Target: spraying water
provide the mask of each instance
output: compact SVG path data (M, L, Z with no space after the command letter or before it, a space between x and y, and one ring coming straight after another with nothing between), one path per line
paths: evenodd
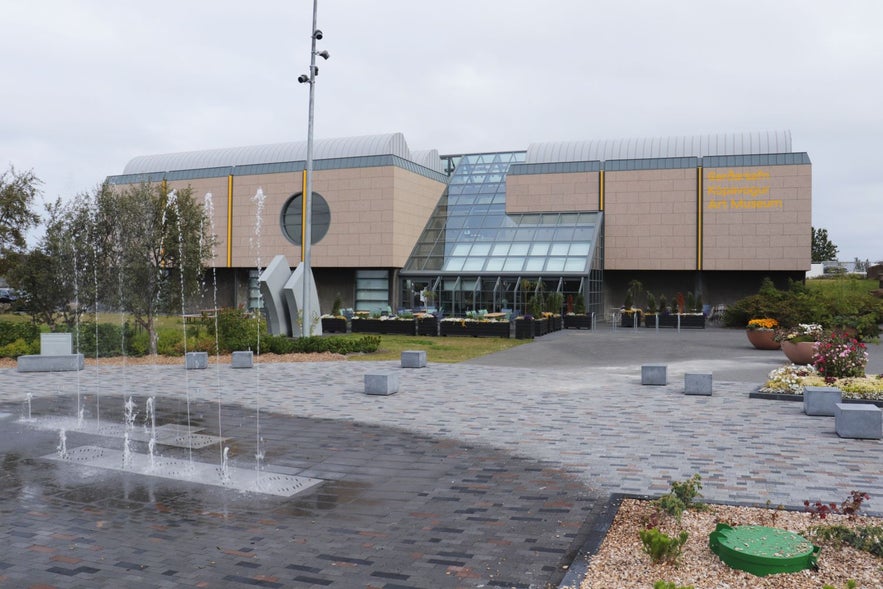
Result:
M73 256L73 274L75 321L76 347L77 354L81 352L80 339L80 320L79 297L79 275L76 245L74 245ZM76 371L76 385L77 403L76 416L78 429L82 428L83 424L83 410L81 406L81 398L80 371Z
M150 468L152 471L155 467L156 426L155 413L155 398L152 396L147 399L146 404L145 429L149 429L148 431L150 436L148 444Z
M185 262L185 252L183 234L181 208L177 193L174 190L169 193L169 205L174 204L175 210L178 235L178 270L180 287L181 307L181 321L183 333L183 340L184 356L186 360L188 351L187 338L187 330L185 300L185 278L184 274ZM191 467L193 462L192 451L191 416L190 400L189 371L185 371L185 383L187 418L188 456Z
M229 470L228 461L229 447L224 447L222 453L222 460L220 472L220 478L222 484L227 484L230 480L230 474Z
M30 392L26 394L27 406L27 421L33 421L32 416L32 399L33 395Z
M127 432L133 430L137 413L135 409L135 404L131 396L126 401L124 405L124 409L125 427Z
M68 455L66 441L66 433L65 429L59 429L59 443L57 447L58 456L63 459L67 459Z
M96 404L96 429L100 429L100 414L101 384L99 358L99 324L98 311L99 303L98 272L98 242L97 235L98 213L98 203L96 202L93 209L91 218L93 235L91 240L92 242L92 264L93 286L94 290L93 297L94 301L93 315L95 327L95 356L96 376L95 380Z
M222 419L222 407L220 373L219 319L217 276L216 267L215 230L213 196L211 192L207 192L204 199L205 212L210 221L212 273L212 280L215 344L215 375L218 404L218 443L222 468L226 469L226 453L223 446ZM200 231L200 260L202 249L204 231Z
M255 395L256 401L256 450L255 454L256 462L256 485L260 488L260 475L263 468L264 455L260 425L261 400L260 395L261 388L260 381L260 326L262 303L262 296L259 288L258 295L258 307L255 313L256 330L257 334L256 349L255 379L256 385ZM260 186L252 199L256 206L254 237L250 240L253 248L256 252L256 262L258 277L262 272L261 250L261 240L262 216L265 196Z
M128 432L124 434L123 448L122 459L122 468L125 470L131 470L133 463L133 457L130 445L129 435Z

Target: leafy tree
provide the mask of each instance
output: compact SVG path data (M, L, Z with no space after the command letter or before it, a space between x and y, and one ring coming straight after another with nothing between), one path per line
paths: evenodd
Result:
M107 290L116 289L118 298L123 307L133 314L135 321L147 330L150 338L150 354L156 354L157 345L156 316L162 313L176 312L182 310L182 299L197 294L201 288L204 263L209 260L213 237L203 234L209 226L204 209L193 197L190 188L170 193L160 185L144 184L121 191L102 189L98 205L97 237L101 242L102 257L109 268L115 268L117 280L106 280Z
M829 240L827 230L823 228L817 229L812 227L812 263L819 263L827 261L837 260L838 252L837 246Z
M100 186L90 195L84 195L65 204L58 203L50 209L50 222L42 245L45 252L58 259L58 275L71 277L59 286L66 301L79 300L78 313L85 306L100 303L130 312L136 322L149 332L149 352L156 355L158 340L156 319L159 314L181 312L182 299L197 294L202 284L203 264L209 259L213 237L203 234L209 226L203 208L192 196L190 189L169 192L162 185L146 184L120 189L106 184Z
M4 261L11 251L22 251L25 246L25 235L28 229L36 225L39 221L39 216L33 212L32 207L39 192L39 186L43 183L30 171L18 173L11 165L8 170L0 174L0 274L4 271Z

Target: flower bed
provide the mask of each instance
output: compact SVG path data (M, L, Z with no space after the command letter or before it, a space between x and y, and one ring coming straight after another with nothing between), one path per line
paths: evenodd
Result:
M322 333L347 333L347 321L345 317L332 317L322 317L321 319Z
M417 321L417 336L439 336L439 323L437 318L432 315L424 315L422 316L418 316Z
M759 393L782 395L793 395L797 398L801 397L805 386L833 386L839 388L842 392L843 399L883 402L883 375L872 375L856 377L834 378L824 378L813 366L788 364L769 373L767 382L759 389Z

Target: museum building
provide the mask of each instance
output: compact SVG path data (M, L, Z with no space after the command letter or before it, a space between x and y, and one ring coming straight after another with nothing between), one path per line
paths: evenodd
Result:
M536 143L521 151L440 156L436 150L412 151L401 133L314 141L311 263L323 313L339 295L345 307L368 311L421 307L426 301L450 315L478 309L519 309L537 287L573 298L584 295L589 310L599 313L621 304L629 281L640 280L647 291L671 297L692 291L709 304L724 304L756 291L765 276L784 286L788 279L802 280L811 263L811 165L807 152L792 152L790 131L772 131L711 135ZM301 218L306 142L277 144L135 157L108 183L119 186L163 182L171 189L191 188L195 197L210 200L216 244L212 264L218 277L220 305L259 305L257 273L277 254L284 254L293 268L301 261Z

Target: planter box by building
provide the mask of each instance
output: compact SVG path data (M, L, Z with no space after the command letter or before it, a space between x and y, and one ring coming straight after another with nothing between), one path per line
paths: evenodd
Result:
M548 318L544 318L540 319L534 319L534 336L539 337L548 334L550 329L550 323Z
M563 327L566 329L591 329L591 316L587 315L565 315L563 319Z
M414 335L416 331L416 321L413 319L393 319L389 320L373 319L360 319L354 318L351 323L351 333L373 333Z
M347 322L346 318L328 317L330 318L322 318L321 322L323 333L347 333Z
M642 314L637 313L627 313L623 312L621 315L621 327L630 328L635 327L635 321L640 327Z
M803 399L804 414L812 416L835 416L836 404L841 403L842 399L842 393L838 387L815 387L809 386L804 388Z
M508 322L496 321L470 321L443 321L439 322L440 335L447 336L497 337L506 338L510 338L510 326Z
M535 331L534 323L535 319L515 319L515 339L533 339Z
M563 329L563 319L561 315L555 315L549 318L550 322L550 331L559 331Z
M835 429L838 436L845 438L868 439L883 439L883 410L871 404L855 404L837 403L835 407Z
M439 336L439 323L437 318L433 316L427 316L425 317L421 317L417 319L417 335L422 336Z

